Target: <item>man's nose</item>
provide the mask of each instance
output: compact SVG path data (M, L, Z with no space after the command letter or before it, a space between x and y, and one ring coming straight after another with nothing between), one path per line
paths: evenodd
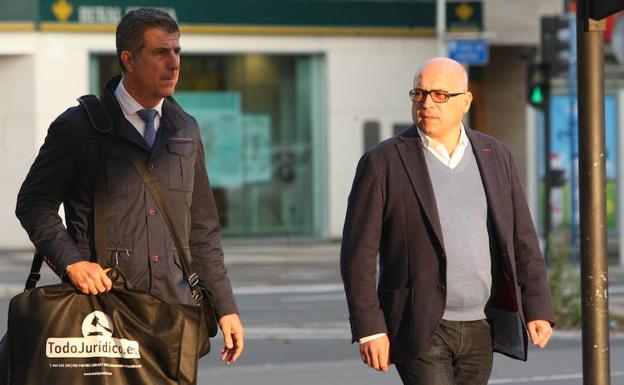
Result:
M425 97L421 104L424 108L428 108L434 106L435 104L435 103L432 98L432 95L429 93L428 92L425 96Z
M169 69L171 69L175 70L179 69L180 63L180 58L179 54L175 52L171 52L168 56L167 64Z

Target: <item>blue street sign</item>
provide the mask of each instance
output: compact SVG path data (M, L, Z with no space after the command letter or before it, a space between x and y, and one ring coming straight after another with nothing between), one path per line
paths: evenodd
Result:
M448 47L449 57L463 64L478 65L484 65L488 63L489 57L488 43L483 39L460 39L456 40L452 40L448 42Z

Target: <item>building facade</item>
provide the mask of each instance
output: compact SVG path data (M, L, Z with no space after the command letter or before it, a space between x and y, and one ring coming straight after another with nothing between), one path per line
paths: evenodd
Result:
M185 1L145 0L127 1L97 0L0 0L0 80L4 90L0 104L0 156L4 158L0 196L1 248L21 248L31 246L13 213L17 191L45 135L51 121L84 94L97 93L107 78L119 72L115 51L114 27L119 18L130 9L141 6L159 7L176 17L181 27L182 65L179 85L174 98L199 120L207 156L207 164L225 235L238 237L283 236L335 239L341 236L347 198L358 159L368 146L395 134L411 124L409 92L417 66L440 51L440 40L436 39L436 1L309 0L305 1ZM476 102L469 123L477 129L493 134L510 144L531 197L532 137L531 111L526 107L523 49L539 42L539 15L560 11L561 2L486 0L480 3L483 20L478 32L459 32L455 37L477 34L489 41L489 62L483 66L468 67ZM512 16L527 11L525 20Z

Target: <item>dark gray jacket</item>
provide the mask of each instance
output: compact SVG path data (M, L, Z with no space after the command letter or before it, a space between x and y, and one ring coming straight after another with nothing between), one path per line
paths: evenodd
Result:
M112 132L108 134L97 133L91 124L84 109L80 106L70 108L58 117L50 126L47 137L18 194L16 213L37 249L44 255L49 266L62 278L67 265L83 260L94 259L93 228L93 200L96 158L102 153L106 160L107 184L108 263L112 265L118 262L118 267L135 287L172 302L194 304L188 285L183 276L178 254L161 213L137 172L111 139L117 137L132 143L160 183L163 196L168 205L183 242L190 250L193 270L199 274L202 282L212 293L218 316L238 312L223 259L218 215L205 167L204 149L196 121L169 98L164 100L161 123L155 143L151 151L140 134L125 118L114 95L114 90L120 80L119 76L110 80L103 90L101 98L113 122ZM67 227L63 226L57 210L63 202Z

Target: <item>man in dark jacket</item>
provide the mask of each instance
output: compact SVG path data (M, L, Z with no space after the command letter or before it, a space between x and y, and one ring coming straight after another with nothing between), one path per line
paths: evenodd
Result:
M79 291L93 295L111 290L112 283L101 265L95 262L93 199L98 158L105 157L106 166L107 234L107 251L103 259L111 266L116 265L134 287L174 303L195 304L189 286L182 272L180 258L161 212L139 175L114 141L125 141L144 160L153 176L157 179L177 230L192 259L192 269L211 293L224 341L221 357L228 365L236 360L243 350L243 329L223 259L218 215L206 172L203 146L195 119L183 111L171 98L178 79L180 64L179 30L175 21L166 13L153 9L139 9L130 12L121 19L116 32L117 53L124 77L110 79L102 92L101 99L113 123L109 140L98 140L84 107L72 107L59 116L50 126L47 137L18 194L16 214L36 247L56 274L72 283ZM63 226L58 210L63 202L67 228Z
M551 334L553 316L543 257L511 154L505 145L495 139L462 126L462 118L470 107L472 96L468 89L467 74L460 64L448 58L434 58L425 64L414 79L414 87L410 92L414 127L370 149L359 162L349 200L341 251L341 268L349 307L353 341L359 341L362 361L375 369L386 371L390 363L395 363L403 382L410 385L485 385L490 377L493 350L515 358L526 359L528 333L533 344L544 348ZM376 286L376 260L379 252L379 279Z

